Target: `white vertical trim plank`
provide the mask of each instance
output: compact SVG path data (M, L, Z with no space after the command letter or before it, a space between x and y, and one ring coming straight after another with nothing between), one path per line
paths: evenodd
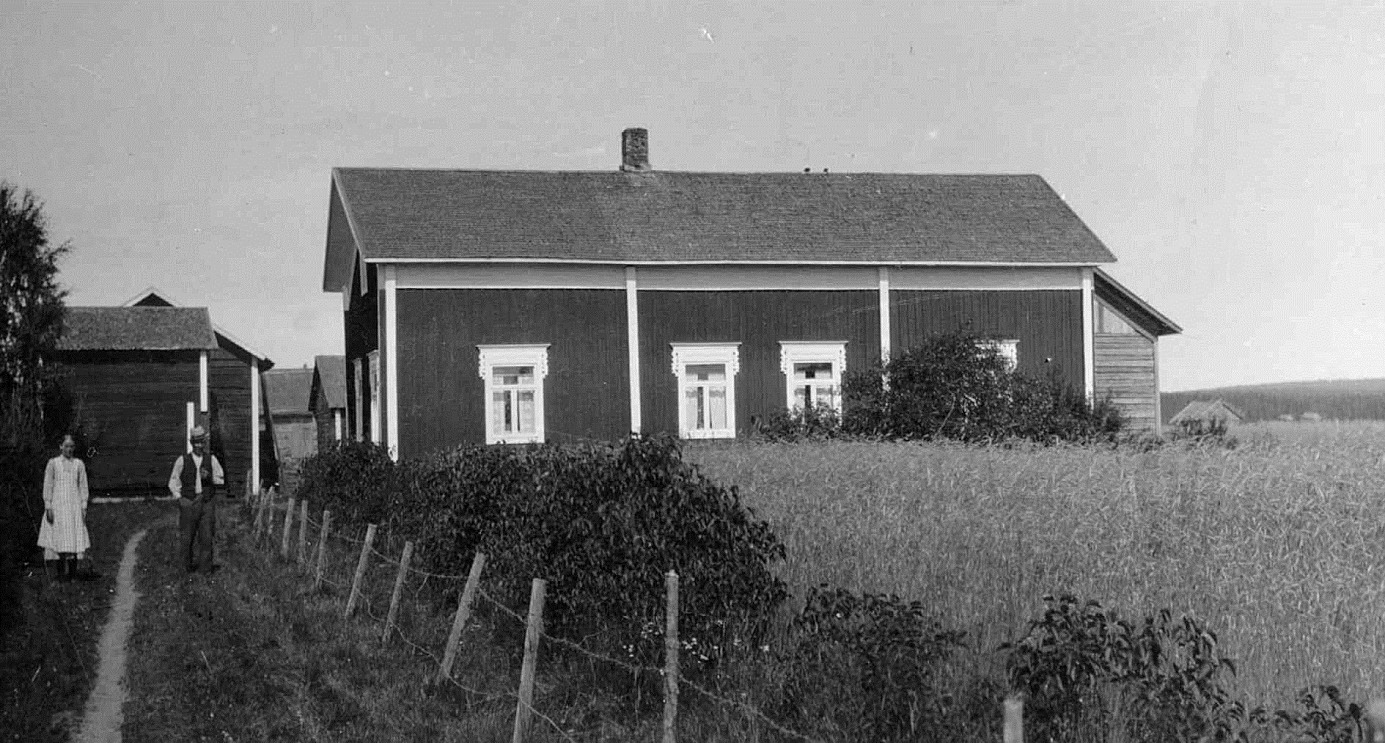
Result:
M625 287L627 331L630 425L630 433L640 433L642 428L641 390L638 303L638 290L636 268L628 265L625 269Z
M251 398L249 427L250 431L251 471L251 486L254 493L258 494L260 487L260 438L259 434L260 420L260 382L258 364L257 360L252 359L250 367L250 384Z
M890 268L886 266L879 266L878 271L880 350L882 362L888 362L890 354L891 320L890 314Z
M199 357L199 408L200 412L204 413L208 412L209 400L209 367L208 350L201 350Z
M190 437L194 424L196 413L196 402L188 401L186 405L185 445L185 452L192 452Z
M1089 403L1094 401L1094 328L1093 305L1093 280L1094 272L1092 268L1082 268L1082 322L1085 396Z
M341 441L343 438L343 422L342 411L338 408L332 409L334 425L335 437L334 441Z
M391 458L397 461L399 456L398 375L397 273L395 265L385 265L384 270L385 322L385 335L383 345L385 349L384 370L385 424L384 439L389 449Z

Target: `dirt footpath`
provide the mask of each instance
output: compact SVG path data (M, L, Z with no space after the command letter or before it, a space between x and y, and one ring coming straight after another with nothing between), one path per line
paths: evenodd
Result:
M148 530L144 529L134 534L126 544L120 563L111 615L102 631L99 647L100 661L96 683L87 702L80 730L74 740L78 743L109 743L122 741L123 706L127 696L126 671L126 647L133 625L134 610L138 595L134 586L134 570L137 558L136 549Z

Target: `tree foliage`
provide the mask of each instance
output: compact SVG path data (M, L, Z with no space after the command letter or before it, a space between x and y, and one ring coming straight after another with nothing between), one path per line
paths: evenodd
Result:
M55 347L62 332L65 293L57 282L58 260L71 249L67 244L50 245L41 202L31 193L0 180L0 594L0 633L15 620L4 610L14 604L10 599L18 584L17 565L36 544L38 517L42 512L41 487L43 466L59 422L54 415L45 415L45 406L54 395L56 376L44 360Z
M20 194L17 187L0 180L0 389L7 399L16 394L36 400L46 379L43 370L44 358L55 346L62 332L65 292L57 282L58 260L70 250L69 244L50 245L42 203L28 190Z

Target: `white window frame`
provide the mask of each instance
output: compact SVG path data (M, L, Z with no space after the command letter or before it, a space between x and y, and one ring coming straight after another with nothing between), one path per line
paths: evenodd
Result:
M380 380L380 357L379 350L368 352L370 398L369 396L370 418L370 442L377 443L382 443L382 428L380 394L381 387Z
M1006 371L1013 372L1017 369L1018 361L1018 339L991 339L977 341L977 348L994 350L1006 363Z
M546 437L544 381L548 373L548 349L550 344L508 344L504 345L478 345L478 374L483 381L484 393L484 413L487 444L543 443ZM535 393L535 428L532 432L508 435L491 427L494 416L494 367L533 366L535 371L534 389Z
M846 370L846 341L780 341L780 370L785 377L786 408L791 411L798 407L795 398L797 387L794 378L794 365L799 364L830 364L832 368L832 386L834 390L832 408L840 414L842 407L842 383ZM823 385L812 385L817 388Z
M735 378L739 370L739 342L720 342L716 343L671 343L671 370L678 380L677 389L677 405L680 437L688 439L705 439L736 438L736 391ZM694 429L693 422L686 419L684 404L684 394L687 383L686 370L689 365L701 365L706 364L724 364L726 371L727 426L723 428Z

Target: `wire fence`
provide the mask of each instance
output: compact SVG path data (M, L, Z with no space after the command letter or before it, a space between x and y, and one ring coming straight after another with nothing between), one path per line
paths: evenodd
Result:
M440 654L408 635L400 625L391 621L392 610L382 615L378 600L363 586L371 569L391 569L403 577L395 581L401 585L410 577L417 583L410 591L417 601L430 581L441 589L453 588L469 579L469 575L435 573L412 565L384 551L391 548L376 545L372 528L360 539L341 529L333 530L330 515L314 514L292 498L279 498L272 491L252 498L245 506L253 515L252 544L279 549L284 558L307 569L316 582L357 598L353 608L370 621L387 626L382 642L397 639L419 656L428 658L439 670L434 683L448 683L483 703L512 702L516 705L516 741L520 740L527 716L539 719L565 740L576 740L557 721L539 711L526 697L523 672L519 689L486 693L458 682L447 666L447 655L455 653L461 629L455 626ZM664 666L645 665L591 650L579 643L547 632L532 618L524 616L478 585L473 599L492 611L492 615L516 622L542 641L631 674L652 674L665 677L667 689L685 688L714 703L763 725L787 739L815 743L818 739L789 728L745 700L731 699L687 678L676 670L676 660L667 659ZM329 569L317 570L316 565L339 565L353 552L357 553L357 565L366 567L347 583L332 578ZM672 743L676 738L676 704L670 709L666 700L663 742ZM676 656L678 643L665 643L666 651ZM526 647L526 663L533 655ZM458 615L464 613L459 600ZM296 541L290 531L298 530ZM311 554L304 550L311 543ZM333 554L342 549L347 554Z

